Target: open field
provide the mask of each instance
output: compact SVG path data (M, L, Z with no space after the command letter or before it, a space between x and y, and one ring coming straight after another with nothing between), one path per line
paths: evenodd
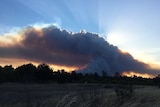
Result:
M111 85L97 84L1 84L0 87L0 107L160 107L160 88L159 88L155 86L133 86L133 94L131 98L122 98L117 96L115 92L115 86Z

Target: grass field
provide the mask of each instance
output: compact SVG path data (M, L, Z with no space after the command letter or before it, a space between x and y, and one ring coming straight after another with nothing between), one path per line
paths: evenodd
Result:
M113 85L95 84L1 84L0 87L0 107L160 107L160 88L159 88L155 86L133 86L133 96L130 98L122 98L117 96ZM107 85L107 88L103 88L106 87Z

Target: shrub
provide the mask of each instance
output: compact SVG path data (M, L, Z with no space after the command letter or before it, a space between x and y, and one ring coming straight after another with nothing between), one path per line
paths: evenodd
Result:
M124 98L131 98L133 93L133 89L132 85L118 85L117 87L116 85L115 92L117 95L119 97L123 99Z

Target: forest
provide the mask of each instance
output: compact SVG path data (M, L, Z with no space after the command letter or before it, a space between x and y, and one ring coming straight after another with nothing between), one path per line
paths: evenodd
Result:
M42 63L44 64L39 64L37 67L34 65L30 63L29 64L25 64L15 68L11 65L7 65L3 67L1 65L0 68L0 83L61 83L59 84L66 83L100 83L117 84L121 84L140 85L160 85L160 77L159 75L154 78L144 78L135 76L131 77L121 76L120 73L116 72L115 75L116 76L110 76L104 71L102 71L102 75L98 75L96 72L92 74L90 73L85 73L85 74L74 71L70 72L65 71L64 69L55 71L52 70L49 65Z

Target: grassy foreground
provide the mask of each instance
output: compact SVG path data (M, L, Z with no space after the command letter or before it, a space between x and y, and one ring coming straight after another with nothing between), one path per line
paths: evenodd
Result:
M160 107L160 88L159 88L155 86L133 86L133 94L131 98L122 98L117 96L115 92L114 86L108 86L103 84L30 84L24 85L26 84L1 84L0 87L0 107ZM107 88L103 88L106 87L107 86Z

